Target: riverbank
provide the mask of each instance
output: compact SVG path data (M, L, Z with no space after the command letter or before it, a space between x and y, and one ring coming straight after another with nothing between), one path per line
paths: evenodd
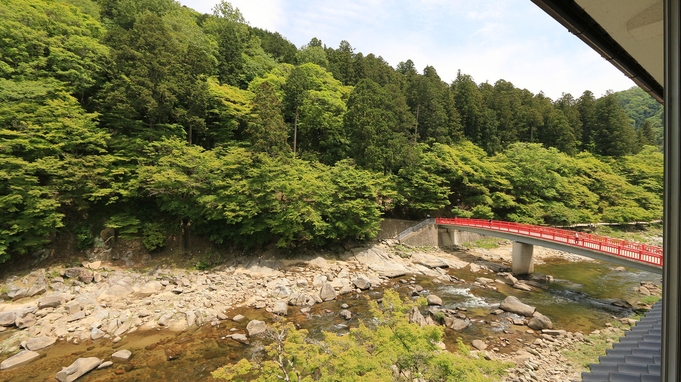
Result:
M325 301L350 300L383 288L402 289L413 294L428 293L417 280L439 285L472 285L483 290L510 288L527 291L546 286L552 278L543 275L527 280L517 280L507 273L511 256L508 244L493 249L450 250L406 247L389 240L369 247L356 248L330 259L314 256L280 259L264 256L240 264L235 262L203 271L174 268L161 265L145 268L143 261L131 258L100 262L86 262L80 267L53 267L35 270L26 276L9 278L2 288L7 299L0 304L0 349L4 359L20 350L21 342L47 337L52 342L94 346L99 343L125 343L126 338L141 332L156 335L165 332L187 332L203 326L229 328L229 340L245 342L249 340L245 317L237 312L249 309L261 312L261 316L287 315L311 320ZM584 341L584 333L571 333L560 328L547 332L527 327L529 319L490 307L486 315L495 310L498 318L476 320L467 309L443 312L452 319L446 322L451 331L462 330L471 325L490 326L517 324L501 331L497 337L478 337L487 358L513 361L518 367L510 371L507 381L530 380L533 375L543 381L578 379L580 367L568 364L559 351ZM555 259L578 261L584 258L556 251L540 249L535 254L538 264ZM336 310L325 308L327 315L350 317L365 313L349 307ZM462 269L479 277L476 281L459 279L451 274ZM19 377L25 365L0 373ZM168 359L172 359L173 344L162 349ZM433 303L430 310L437 313L438 305ZM21 298L22 293L36 295Z

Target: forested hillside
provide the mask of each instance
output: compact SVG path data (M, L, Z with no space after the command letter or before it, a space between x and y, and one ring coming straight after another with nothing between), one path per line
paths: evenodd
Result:
M651 220L661 217L662 155L659 150L661 107L639 89L598 97L588 91L576 98L567 93L556 101L503 80L479 84L463 72L450 84L443 82L431 65L419 71L407 57L394 69L378 55L356 52L346 40L335 49L314 38L299 49L279 34L248 26L241 13L227 2L217 4L212 15L200 14L171 0L5 0L0 3L0 231L0 262L41 248L59 235L76 235L80 249L91 247L104 227L114 228L118 237L141 238L149 251L163 246L167 235L204 235L217 244L253 247L273 242L285 249L375 236L381 217L470 216L546 224L569 224L578 222Z

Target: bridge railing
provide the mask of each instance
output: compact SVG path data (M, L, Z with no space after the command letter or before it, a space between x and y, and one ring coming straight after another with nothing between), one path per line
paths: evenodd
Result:
M573 246L580 247L661 267L663 260L663 251L661 247L585 233L549 227L510 222L480 219L458 218L436 218L436 224L441 225L454 225L474 227L489 230L506 232L558 242Z
M425 220L414 226L408 228L400 233L396 238L398 241L402 240L406 237L415 232L419 230L425 226L433 224L436 224L436 219L434 218L429 218Z

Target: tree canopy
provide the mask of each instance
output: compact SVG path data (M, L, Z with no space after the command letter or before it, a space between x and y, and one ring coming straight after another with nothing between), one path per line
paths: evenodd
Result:
M4 218L0 225L0 262L35 251L60 235L76 235L80 249L91 245L100 230L113 227L119 237L138 238L151 250L161 247L168 235L203 235L217 245L252 247L273 244L286 249L368 239L376 235L381 217L470 216L548 224L655 219L661 217L662 175L661 106L638 88L597 97L587 90L579 98L564 93L557 101L502 80L482 84L460 71L453 83L444 83L432 65L419 70L409 58L392 68L380 55L359 52L346 40L333 49L315 37L299 49L278 33L251 27L238 9L225 0L216 5L212 14L200 14L171 0L5 0L0 4L0 148L0 205Z

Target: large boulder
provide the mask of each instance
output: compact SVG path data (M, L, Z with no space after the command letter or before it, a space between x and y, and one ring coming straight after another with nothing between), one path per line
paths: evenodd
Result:
M535 307L522 303L519 299L513 296L509 296L500 304L500 308L508 312L514 313L528 317L532 317L536 309Z
M273 307L272 312L277 315L284 316L288 315L288 304L284 301L278 301L276 302L275 302Z
M422 327L427 325L426 324L426 320L418 308L419 307L413 306L410 311L408 318L410 323L415 323Z
M461 331L467 327L469 326L470 322L466 320L461 319L447 315L445 315L444 319L445 325L446 327L451 329L455 331Z
M53 294L46 296L42 297L38 302L38 309L49 308L54 308L59 306L64 303L66 297L62 294Z
M71 268L67 268L64 272L64 276L68 278L76 278L81 281L85 283L89 283L93 281L94 277L94 273L90 270L83 267L75 267Z
M547 317L543 315L539 314L537 314L528 321L528 327L535 330L552 329L553 327L552 321Z
M112 359L115 362L125 362L129 361L130 357L132 356L132 352L130 350L124 349L122 350L117 351L111 355Z
M24 365L40 357L40 354L34 351L25 350L3 361L0 365L0 370L5 370Z
M128 283L122 280L108 288L104 293L102 293L98 298L99 301L116 301L121 299L129 295L134 291L132 286Z
M428 305L432 305L441 306L443 305L443 302L441 298L435 295L431 294L426 297Z
M359 275L353 282L353 283L358 289L362 290L366 290L370 288L371 287L371 283L369 279L364 275Z
M160 281L152 280L143 285L137 290L136 289L136 294L141 297L145 297L153 295L159 292L164 288Z
M15 321L17 317L18 316L17 311L13 310L9 311L3 312L0 312L0 326L11 326L15 324Z
M34 314L30 313L28 313L22 317L18 315L15 321L16 328L23 329L31 327L36 324L36 318Z
M21 298L34 296L46 292L48 284L48 282L45 269L38 269L21 278L16 277L12 277L6 282L7 297L13 300L17 300Z
M261 334L267 331L267 327L265 322L257 320L253 320L248 323L246 328L248 332L249 337Z
M337 295L334 288L333 287L330 283L327 282L322 285L319 296L324 301L329 301L335 299Z
M86 358L80 358L78 359L68 367L63 367L61 371L56 374L56 379L61 382L70 382L74 381L83 375L96 368L102 363L102 360L95 357L90 357Z
M511 273L503 272L501 272L496 275L495 281L506 284L511 286L515 285L518 281L518 279L514 277Z
M397 256L392 254L385 250L376 247L372 247L356 254L355 259L360 263L364 265L379 274L379 276L393 278L403 276L411 271L403 264L403 260Z
M295 306L313 306L316 302L315 298L312 296L306 293L297 293L297 292L292 294L289 300L289 304Z
M44 336L42 337L38 337L27 340L24 347L28 350L34 351L42 349L52 345L56 342L56 338Z

